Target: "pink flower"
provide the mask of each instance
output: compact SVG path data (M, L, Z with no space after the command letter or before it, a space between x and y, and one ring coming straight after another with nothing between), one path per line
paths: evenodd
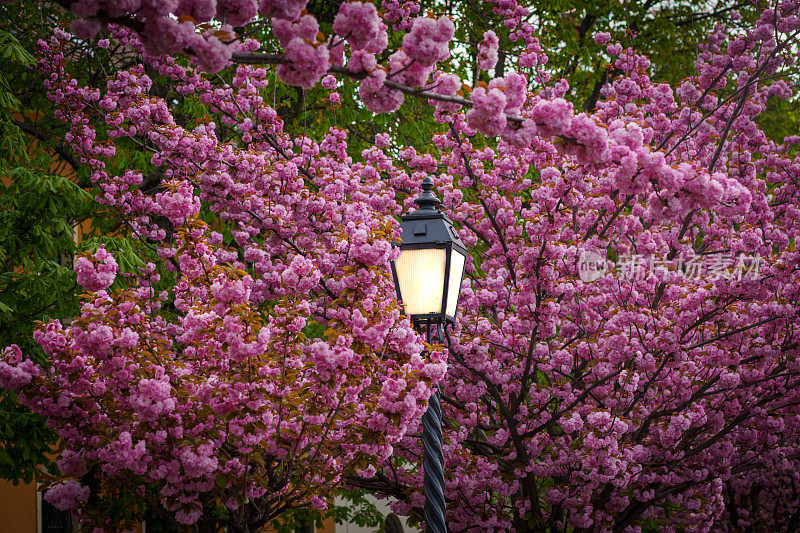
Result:
M306 7L308 0L260 0L259 5L259 11L263 16L279 19L293 20L299 17L302 10Z
M316 19L310 15L305 15L295 21L291 21L279 19L274 19L272 22L273 33L278 40L281 46L285 48L293 38L299 37L310 43L317 42L317 35L319 31L319 25Z
M344 43L338 40L335 35L331 35L328 39L326 43L329 49L330 53L330 60L333 65L340 66L344 66Z
M76 17L85 18L96 16L103 3L98 0L77 0L70 5L69 8Z
M487 137L492 137L497 135L505 128L507 121L504 110L507 102L505 95L500 89L495 88L488 91L482 87L478 87L472 91L471 95L473 104L473 108L467 112L466 118L468 125Z
M55 320L48 323L42 328L37 329L34 333L34 339L43 349L48 356L53 356L62 351L67 345L69 341L66 335L62 325L59 321Z
M217 0L217 7L216 16L217 20L224 21L224 23L236 27L245 25L249 22L257 15L258 11L257 0Z
M196 34L191 47L195 54L195 60L201 70L211 73L216 73L223 69L229 62L232 55L232 51L230 47L222 42L215 36L203 37Z
M133 408L139 418L144 421L153 421L172 412L176 406L176 401L171 395L172 388L168 380L144 379L138 383L137 388L130 391L130 401Z
M321 83L322 87L327 88L325 89L333 90L337 87L337 83L336 78L332 75L327 75L323 77Z
M312 88L327 71L330 67L330 56L328 48L322 43L318 44L311 44L302 38L296 36L285 47L287 63L279 65L278 75L286 84L298 86L308 89Z
M157 193L155 197L155 202L161 209L162 215L168 217L173 224L178 225L184 223L186 219L199 212L201 204L200 198L193 195L193 186L187 181L183 181L178 183L172 182L168 183L171 189L161 193Z
M389 59L390 78L394 81L406 86L413 87L424 86L433 70L433 66L424 66L421 62L413 61L402 49L393 53Z
M497 36L494 31L490 30L486 32L485 31L483 39L478 46L478 65L481 70L487 71L493 68L496 64L498 60L498 55L499 41Z
M81 486L76 480L72 480L56 485L45 492L44 498L51 504L58 509L64 511L77 509L81 503L87 500L90 493L90 488Z
M491 81L489 85L489 90L496 88L502 88L507 101L504 111L508 114L515 114L519 113L526 100L527 94L527 80L523 74L512 72L501 78L496 78Z
M571 104L560 97L551 101L543 100L537 102L533 109L531 118L535 121L542 137L552 137L564 134L570 126L573 113Z
M29 384L35 377L39 375L39 367L28 359L23 360L21 349L15 344L4 349L0 358L0 387L10 390L17 390Z
M454 74L447 74L439 72L432 82L434 86L432 90L434 93L446 96L456 96L457 92L462 88L462 83L460 78ZM435 100L429 100L430 104L435 106L440 110L444 112L454 112L461 109L461 104L450 102L446 102Z
M365 50L366 50L374 54L378 54L384 51L388 44L388 37L387 26L383 22L379 22L379 29L377 37L371 41L365 46Z
M107 11L109 16L113 18L122 16L129 13L133 13L139 11L142 6L142 0L116 0L112 2L112 1L103 2L104 6ZM163 2L168 6L174 6L174 4L170 2Z
M377 65L377 61L374 54L371 53L364 50L356 50L352 52L347 64L347 68L355 72L362 72L360 71L370 72L375 69Z
M81 40L90 40L101 30L102 24L96 19L82 19L78 18L73 20L70 27L71 33Z
M383 69L377 68L368 77L364 79L359 87L359 96L367 108L374 113L381 113L392 112L400 108L404 99L403 92L385 87L386 73Z
M76 261L74 269L77 274L77 280L79 284L87 290L93 292L109 287L113 282L116 276L118 266L112 255L105 250L104 246L101 246L95 253L92 259L85 257L79 257Z
M225 279L222 275L214 281L210 288L212 296L220 302L231 305L241 304L247 301L250 296L250 286L253 280L248 276L240 280L231 280Z
M437 62L450 58L449 43L454 34L454 26L449 17L444 16L436 20L425 17L419 17L414 20L411 31L404 36L401 50L409 57L423 66L431 66Z
M210 21L215 17L217 10L217 0L179 0L178 7L175 12L176 15L187 15L191 16L195 23L200 23Z
M606 32L599 32L594 35L594 38L595 42L601 45L608 43L610 41L611 37L610 33Z
M190 525L195 523L199 519L202 514L202 508L198 503L197 505L191 506L188 511L183 508L179 509L175 512L175 518L178 523L185 525Z
M353 49L364 49L378 39L381 29L378 14L374 4L358 1L342 2L333 24L333 32L346 39Z
M146 47L149 52L155 55L167 55L176 53L193 43L195 35L195 25L189 22L178 22L166 17L159 17L148 21L143 32Z
M64 474L71 476L81 476L87 472L87 468L85 459L81 454L70 449L65 449L61 454L57 461L58 469Z

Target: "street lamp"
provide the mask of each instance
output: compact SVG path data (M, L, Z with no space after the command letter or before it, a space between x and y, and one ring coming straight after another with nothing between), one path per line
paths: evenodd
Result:
M415 201L418 209L401 217L401 231L400 256L391 265L397 294L404 311L418 330L424 330L428 342L431 342L431 326L435 327L440 343L445 341L443 332L446 325L455 323L459 296L467 255L467 251L452 223L439 209L440 201L432 192L433 186L430 177L425 177L422 183L423 192ZM423 455L426 531L434 533L446 533L442 440L440 395L438 387L430 398L428 408L422 418L423 430Z

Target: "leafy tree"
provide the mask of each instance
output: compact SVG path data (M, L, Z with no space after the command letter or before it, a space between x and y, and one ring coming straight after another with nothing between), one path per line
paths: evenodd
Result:
M3 178L0 188L0 321L0 344L18 343L38 362L44 362L43 353L32 340L34 322L48 316L69 316L77 311L75 275L70 265L63 262L75 248L73 225L85 217L88 201L86 193L66 178L53 172L58 170L46 150L27 148L32 141L17 118L22 107L14 92L16 69L34 64L34 59L12 34L0 29L0 54L8 68L0 78L0 173ZM44 425L44 419L18 404L13 392L1 391L0 396L0 475L6 479L30 481L37 466L51 464L48 456L54 441L54 433Z
M45 364L46 356L31 337L37 321L75 316L79 311L78 289L71 263L75 254L104 244L116 252L124 271L128 272L143 264L129 242L120 235L115 221L106 219L94 200L83 164L63 139L66 127L53 117L55 108L41 90L41 78L35 70L34 45L45 29L44 20L53 21L63 14L61 9L38 5L0 7L0 55L5 63L0 79L0 240L0 345L18 343L35 361ZM53 469L52 452L57 445L55 433L45 425L44 418L19 405L13 392L1 391L0 399L0 477L14 481L30 482L38 471ZM96 79L98 64L83 44L76 42L70 54L76 68L86 80ZM99 232L117 232L116 236L101 236Z

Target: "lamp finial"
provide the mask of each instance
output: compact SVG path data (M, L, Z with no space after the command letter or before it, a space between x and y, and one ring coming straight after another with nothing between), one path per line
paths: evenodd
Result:
M428 210L438 212L441 202L432 191L433 189L433 184L430 177L426 176L423 180L421 185L423 192L413 201L418 207L418 211Z

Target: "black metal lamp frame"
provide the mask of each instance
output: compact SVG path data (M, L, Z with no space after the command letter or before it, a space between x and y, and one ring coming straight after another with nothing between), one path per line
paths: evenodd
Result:
M421 208L401 217L402 242L400 246L403 250L426 249L444 249L446 254L442 301L440 311L435 313L411 315L412 322L419 323L423 321L439 322L455 324L458 306L452 316L447 314L447 304L449 295L451 266L452 256L455 249L465 257L465 265L468 252L455 229L451 220L437 208L441 203L432 191L433 185L429 177L425 177L422 183L423 192L414 202ZM398 277L395 265L392 261L391 266L397 297L403 299L398 281ZM455 290L461 290L459 282Z
M441 202L432 192L433 186L431 179L427 176L422 183L423 192L415 201L419 209L401 217L402 249L445 249L446 255L444 281L441 309L439 313L417 314L410 316L415 329L426 336L427 343L431 343L431 327L435 326L439 342L451 347L451 340L446 328L455 324L458 307L457 303L453 315L447 315L447 307L452 256L455 250L464 254L465 260L470 256L451 222L438 208ZM423 455L426 533L446 533L446 503L444 493L444 467L441 405L440 392L438 386L429 400L428 408L422 417L423 433ZM402 299L396 268L393 261L391 267L398 299ZM456 287L460 292L460 282Z

